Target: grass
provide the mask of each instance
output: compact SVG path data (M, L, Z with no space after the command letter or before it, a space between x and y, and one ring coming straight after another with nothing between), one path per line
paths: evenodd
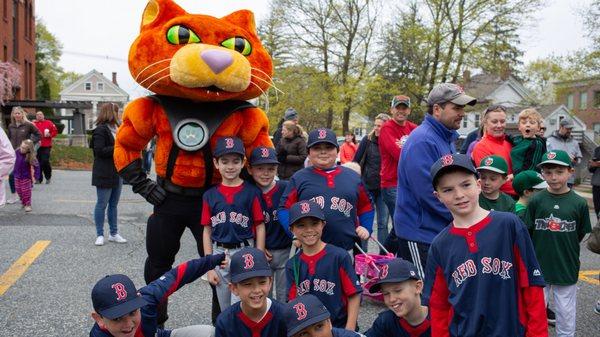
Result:
M80 147L59 145L55 145L52 147L51 158L51 163L53 167L61 169L78 170L91 170L93 159L93 154L91 149L87 147Z

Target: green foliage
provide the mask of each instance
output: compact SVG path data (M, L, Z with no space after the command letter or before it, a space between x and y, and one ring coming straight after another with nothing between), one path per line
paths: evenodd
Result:
M54 166L66 167L85 168L90 166L93 162L93 153L91 149L87 147L64 146L62 145L55 145L52 147L51 164Z

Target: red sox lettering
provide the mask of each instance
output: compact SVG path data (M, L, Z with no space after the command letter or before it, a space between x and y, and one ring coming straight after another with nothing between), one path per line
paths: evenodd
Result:
M251 269L254 265L254 260L252 254L248 254L250 253L242 255L242 256L244 259L244 264L245 262L244 269Z
M489 274L499 276L501 279L506 280L511 279L510 271L513 265L511 262L501 260L500 258L483 257L480 261L481 274ZM452 273L452 277L455 283L456 287L460 287L462 283L469 278L477 275L478 271L477 265L471 258L457 267Z
M249 217L237 212L231 211L233 212L229 212L229 222L237 224L244 228L248 228ZM225 211L221 211L213 216L211 216L211 220L212 228L216 226L227 221L227 214Z
M307 315L307 311L305 305L302 303L298 303L293 306L293 307L296 311L297 316L297 320L303 320Z
M312 282L313 290L315 292L319 292L324 293L328 295L334 295L334 289L336 285L334 282L331 282L324 279L315 278ZM305 294L310 292L311 280L303 280L297 287L297 296L301 296Z
M343 198L335 197L330 197L330 209L339 211L341 213L346 217L351 217L351 212L354 207L350 202ZM315 196L309 200L313 201L323 208L325 208L325 198L322 196Z

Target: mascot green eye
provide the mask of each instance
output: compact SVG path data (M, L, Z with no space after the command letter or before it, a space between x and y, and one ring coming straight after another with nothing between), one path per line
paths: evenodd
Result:
M252 51L252 47L249 41L244 38L240 37L234 37L236 38L231 38L224 41L221 45L226 48L235 50L245 56L249 55Z
M200 41L199 37L191 30L183 26L177 25L168 29L167 35L167 39L169 43L177 45L178 44L199 43Z

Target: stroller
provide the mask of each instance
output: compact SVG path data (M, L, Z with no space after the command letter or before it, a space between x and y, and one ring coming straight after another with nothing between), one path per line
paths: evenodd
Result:
M370 237L385 253L385 255L371 254L364 252L358 243L354 246L362 253L355 256L355 273L360 276L360 282L363 290L362 295L363 297L379 302L383 302L383 296L380 292L373 293L369 290L373 284L379 280L379 276L382 265L396 257L391 253L378 241L374 237Z

